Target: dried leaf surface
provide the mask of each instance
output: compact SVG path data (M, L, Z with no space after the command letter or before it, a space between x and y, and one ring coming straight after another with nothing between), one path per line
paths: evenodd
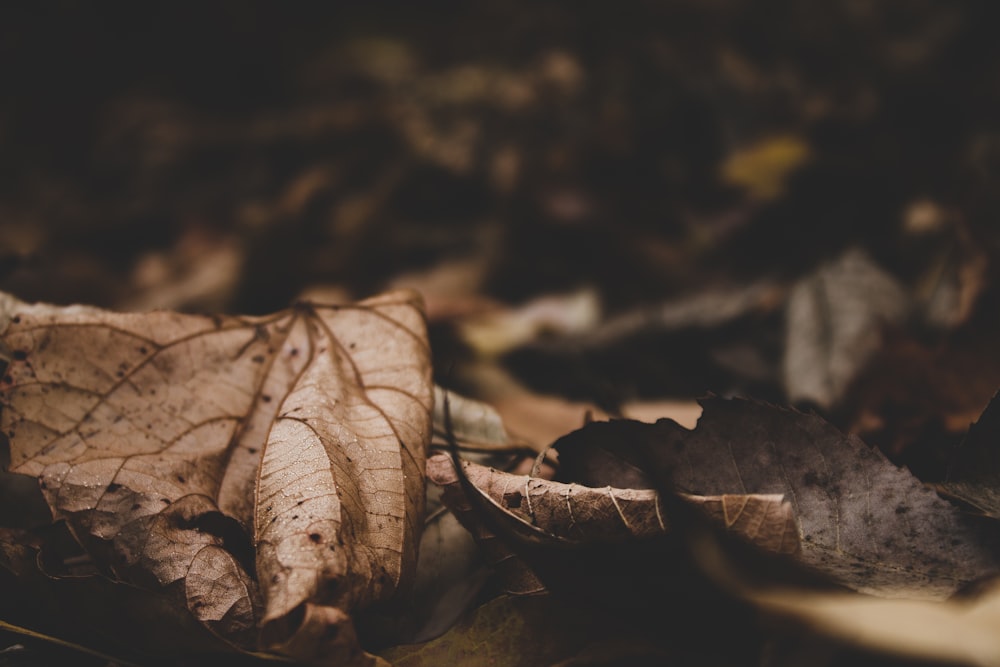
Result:
M784 360L785 387L789 399L795 402L808 401L828 409L841 400L850 382L882 345L882 327L901 322L909 307L907 294L896 280L877 265L861 250L850 250L835 261L822 266L797 284L790 294L787 310L787 336Z
M462 396L435 386L434 417L434 435L445 441L446 435L444 408L446 401L449 406L449 415L452 435L464 448L489 450L493 451L518 448L520 443L511 438L505 428L501 417L494 407L486 403Z
M401 645L385 651L382 655L398 667L418 667L442 665L491 665L497 667L519 667L524 665L661 664L700 664L673 661L680 652L666 642L661 644L626 627L598 611L571 604L554 596L499 597L478 608L441 638L419 645ZM728 664L710 660L709 664Z
M519 521L527 535L570 546L591 542L617 542L662 534L669 530L656 491L645 489L592 488L575 484L566 484L524 475L514 475L469 462L462 462L466 476L496 508ZM797 527L790 504L779 495L723 495L719 496L688 496L688 500L702 508L710 517L730 530L767 550L793 555L799 552ZM501 575L509 592L520 594L536 593L545 588L524 565L514 558L502 539L498 540L482 517L478 506L466 498L451 458L445 455L435 455L428 460L427 471L429 479L444 487L445 502L482 545Z
M651 425L625 421L593 423L556 443L560 456L560 474L592 486L611 483L642 488L652 485L644 471L653 471L685 492L700 494L781 494L791 502L798 525L803 562L829 574L842 583L863 592L887 596L940 599L949 596L965 584L997 572L998 564L990 535L912 476L854 437L844 435L817 416L745 400L703 399L704 414L693 432L665 419Z
M0 341L12 356L2 387L3 410L0 424L10 440L11 471L37 477L55 516L66 519L80 540L121 580L178 589L194 615L221 634L246 644L262 624L267 645L296 644L297 655L321 655L324 623L345 623L347 609L389 597L412 573L423 513L423 456L430 434L431 391L429 357L419 299L414 294L399 291L350 306L329 307L306 303L268 317L197 316L163 312L120 314L89 309L15 306Z
M946 493L968 503L994 519L1000 519L1000 393L993 398L976 423L971 426L965 439L957 449L945 482L942 486Z

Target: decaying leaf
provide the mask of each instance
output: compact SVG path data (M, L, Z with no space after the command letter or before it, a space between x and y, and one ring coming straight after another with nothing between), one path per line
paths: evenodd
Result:
M420 667L434 665L483 665L519 667L525 665L652 664L676 664L670 660L680 651L666 643L662 644L629 629L600 611L573 606L553 596L500 597L481 606L445 635L434 641L420 645L398 646L381 653L397 667ZM711 653L711 647L706 647L706 653Z
M313 660L336 658L346 664L360 659L349 611L389 597L412 577L423 517L423 459L430 435L431 388L429 354L418 296L397 291L347 307L304 303L267 317L201 316L161 312L122 314L88 309L10 304L0 341L11 360L2 382L0 426L10 442L10 471L36 477L56 518L64 519L95 559L121 581L173 591L197 618L228 640L252 647L260 629L263 646Z
M566 484L524 475L514 475L469 462L462 462L466 476L492 505L520 523L526 539L542 540L568 548L591 542L619 543L631 539L658 535L669 531L656 491L645 489L592 488L574 484ZM799 552L797 528L790 504L779 495L723 495L686 497L721 525L765 549L791 555ZM451 458L445 455L435 455L428 460L427 473L430 479L443 486L445 501L481 544L500 574L508 591L515 594L537 593L545 589L534 574L516 558L502 538L498 539L482 516L478 506L466 497Z
M441 488L433 484L427 484L427 518L421 539L415 578L412 588L389 605L373 609L358 616L357 625L365 646L379 647L426 642L446 632L474 603L489 578L489 570L473 537L441 503Z
M767 619L767 627L782 628L800 638L805 637L810 650L806 659L810 664L816 660L816 642L879 654L882 659L870 664L884 664L885 658L910 659L946 664L986 666L1000 662L1000 644L996 630L1000 615L1000 588L996 577L947 600L890 599L836 590L810 579L793 580L787 573L788 562L781 562L778 556L761 551L748 551L748 545L734 541L704 518L675 503L669 504L670 516L682 524L691 559L701 573L736 600L750 604ZM801 664L800 659L781 664Z
M555 443L560 455L560 475L587 485L653 486L646 473L653 473L689 494L781 494L792 503L802 547L801 561L858 591L889 597L943 599L966 584L996 573L1000 565L992 545L995 535L940 498L911 475L853 437L843 435L820 417L751 401L711 399L701 401L705 412L692 432L667 419L651 425L625 421L591 424Z
M784 359L784 376L787 395L792 402L807 401L828 409L841 400L848 385L881 345L883 327L901 322L909 307L907 295L897 280L875 264L864 251L855 249L847 252L835 261L822 266L797 284L790 295L787 310L787 329Z
M844 593L808 592L786 589L748 591L745 596L763 611L791 620L816 632L850 644L910 659L986 667L1000 663L1000 635L996 632L1000 621L1000 591L995 583L991 589L973 601L892 600Z
M971 426L965 439L957 449L946 480L941 486L947 494L968 503L994 519L1000 519L1000 392L990 402L976 423Z
M452 392L448 392L435 385L434 390L434 434L443 438L445 434L444 406L446 398L449 405L452 436L466 448L496 451L520 448L520 444L508 435L500 415L491 405L461 396Z
M756 200L765 201L775 199L784 193L787 180L790 175L810 158L810 147L800 137L786 135L764 139L732 154L720 166L720 172L723 179L727 183L745 188L750 197Z

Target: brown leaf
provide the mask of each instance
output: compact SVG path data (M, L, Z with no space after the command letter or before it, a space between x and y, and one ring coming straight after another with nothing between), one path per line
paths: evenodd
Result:
M423 455L430 436L431 391L429 354L418 296L398 291L351 306L324 306L306 303L267 317L200 316L171 313L122 314L86 309L17 305L0 339L12 358L3 382L0 426L10 441L11 471L37 477L55 516L65 519L93 555L123 581L177 590L195 616L224 636L247 645L262 627L265 646L292 646L300 657L351 653L353 630L338 631L351 609L389 597L411 577L423 518Z
M645 636L603 610L583 608L551 595L530 597L499 597L477 608L444 636L424 644L395 646L381 654L397 667L427 667L441 665L489 665L499 667L517 667L525 665L699 664L678 661L684 655L674 642L666 641L664 637ZM733 664L721 661L709 643L700 655L701 664Z
M1000 438L1000 392L993 398L976 423L971 426L965 439L954 453L954 459L949 469L947 479L941 486L944 492L973 506L994 519L1000 519Z
M393 604L374 609L358 617L357 624L366 646L378 647L425 642L443 634L473 605L488 579L490 572L476 543L470 534L441 503L441 488L433 484L427 484L427 521L422 534L414 583L408 594L399 597Z
M787 395L792 402L808 401L825 408L830 408L842 399L849 384L882 345L882 327L901 322L909 309L908 296L896 279L879 267L862 250L850 250L835 261L824 265L798 283L792 291L788 304L784 375Z
M466 475L491 503L519 521L527 534L567 546L592 542L616 542L662 534L669 529L656 492L648 489L595 488L506 473L470 462L462 462ZM719 496L687 496L689 501L701 507L711 518L764 549L791 555L799 552L797 528L790 504L779 495L723 495ZM435 455L428 460L427 473L430 479L444 487L444 500L482 545L505 581L508 592L522 594L539 592L544 587L524 565L514 560L508 546L497 540L473 503L466 498L451 458L445 455Z
M746 400L703 399L704 413L695 430L689 431L667 419L648 425L625 421L591 424L555 444L560 456L560 479L571 479L592 486L630 481L632 487L652 486L646 474L653 474L686 492L698 494L780 494L792 502L802 546L801 561L834 577L838 581L859 591L886 596L938 599L948 597L962 586L996 572L999 564L989 544L993 537L923 485L906 470L898 468L856 438L845 436L819 417Z

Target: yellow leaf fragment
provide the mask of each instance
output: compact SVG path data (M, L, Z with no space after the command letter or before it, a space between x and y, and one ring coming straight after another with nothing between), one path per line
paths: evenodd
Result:
M807 143L797 137L789 135L781 135L757 142L732 154L722 163L720 170L723 181L731 185L744 188L751 198L760 201L768 201L778 198L783 194L787 180L791 173L804 164L810 158L810 149Z

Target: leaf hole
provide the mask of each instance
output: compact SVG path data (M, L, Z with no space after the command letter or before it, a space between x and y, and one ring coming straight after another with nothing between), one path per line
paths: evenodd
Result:
M24 361L27 357L27 352L23 350L15 350L12 354L14 360L20 361Z
M504 495L504 502L507 506L511 508L516 509L521 507L523 497L520 492L514 492Z
M309 535L309 539L314 543L320 543L322 540L322 535L319 533L310 533Z

